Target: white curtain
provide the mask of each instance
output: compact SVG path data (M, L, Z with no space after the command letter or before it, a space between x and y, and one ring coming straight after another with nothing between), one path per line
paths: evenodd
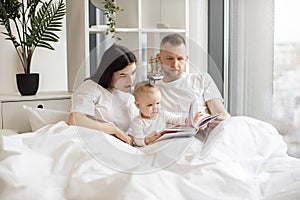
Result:
M229 67L228 72L228 89L229 109L232 115L245 115L268 121L271 120L272 114L272 96L273 74L273 59L274 27L274 0L229 0L229 58L228 63Z

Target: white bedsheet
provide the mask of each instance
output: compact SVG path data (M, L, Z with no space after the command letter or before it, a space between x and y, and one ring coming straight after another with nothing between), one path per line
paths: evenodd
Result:
M273 127L266 123L248 117L234 117L221 124L212 131L204 144L195 138L182 138L158 142L140 149L134 148L106 134L96 131L80 127L71 127L62 122L44 127L36 132L10 136L1 136L0 171L0 200L6 200L20 199L27 200L94 199L129 199L184 199L239 200L243 199L256 200L293 200L300 199L300 160L286 155L287 148L281 137Z

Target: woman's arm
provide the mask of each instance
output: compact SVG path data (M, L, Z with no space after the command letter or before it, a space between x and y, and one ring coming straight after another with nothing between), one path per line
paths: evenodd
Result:
M114 135L120 139L128 144L132 145L132 138L125 133L120 129L114 125L105 122L101 122L96 120L90 119L89 117L82 113L78 112L71 112L69 116L69 120L68 121L69 125L86 127L87 128L98 130L102 131L109 134Z

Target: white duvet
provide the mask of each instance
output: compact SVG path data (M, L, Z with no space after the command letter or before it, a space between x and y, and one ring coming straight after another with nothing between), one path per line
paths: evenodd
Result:
M122 200L147 199L183 199L240 200L244 199L255 200L295 200L300 199L300 160L286 155L287 147L282 138L271 125L251 118L243 117L234 117L222 123L212 131L204 144L195 137L166 140L138 149L130 146L109 135L96 131L80 127L71 127L62 122L44 127L36 132L10 136L2 136L1 141L0 166L0 200L6 200L43 200L80 199L84 200L93 199L118 199Z

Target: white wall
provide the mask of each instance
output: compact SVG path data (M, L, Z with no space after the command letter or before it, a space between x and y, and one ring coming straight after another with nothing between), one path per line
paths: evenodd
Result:
M85 77L86 79L86 74L89 74L88 64L89 62L88 55L85 54L88 52L88 44L85 43L85 37L88 33L88 30L86 28L88 25L87 17L86 19L85 14L87 11L87 0L77 0L75 1L67 1L67 17L66 15L67 23L67 27L68 39L67 37L68 45L67 49L68 59L68 91L73 91L81 82Z
M208 56L207 52L208 38L208 0L190 0L190 6L189 11L190 9L189 18L189 29L190 41L189 60L192 66L190 68L190 72L200 72L207 71L207 62Z
M1 33L0 36L0 93L5 93L16 92L17 90L16 84L15 75L18 70L17 66L21 66L21 64L18 59L18 57L14 49L13 44L9 41L4 40L5 36ZM4 27L0 25L0 32L4 31ZM21 70L21 68L18 69Z
M50 50L41 48L37 48L34 53L32 63L32 72L38 72L40 75L40 80L39 91L67 91L67 63L66 40L66 20L64 20L64 24L62 32L59 32L60 39L58 43L51 43L55 49L55 51ZM23 72L22 69L21 64L13 46L11 41L4 39L6 35L0 34L0 93L16 93L18 92L16 84L15 75L17 73ZM0 32L3 32L5 30L3 26L0 26Z

